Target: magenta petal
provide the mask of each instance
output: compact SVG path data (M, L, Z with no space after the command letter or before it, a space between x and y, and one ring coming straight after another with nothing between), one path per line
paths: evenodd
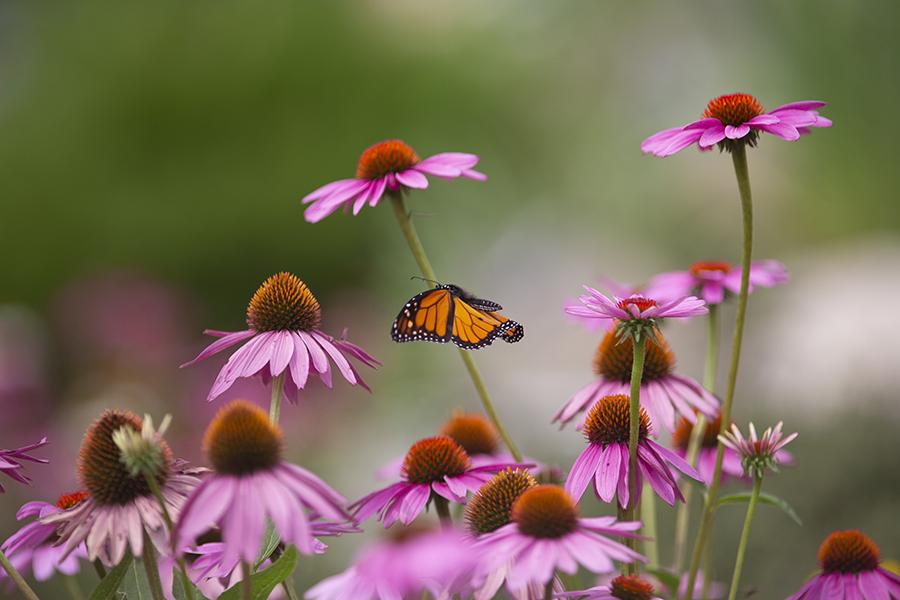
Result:
M827 104L821 101L799 101L780 106L770 112L770 114L778 113L779 111L788 110L811 110L823 107Z
M755 126L755 128L766 132L788 141L794 141L800 138L800 132L792 125L785 123L778 123L771 125L763 125Z
M700 138L698 143L701 148L708 148L723 140L726 136L726 130L720 122L716 121L715 125L712 126L705 130Z
M603 501L610 502L615 494L619 484L620 479L622 454L616 444L610 444L604 449L600 469L597 471L595 484L597 493Z
M296 332L291 332L291 338L294 345L294 350L290 364L291 378L298 389L304 389L308 376L310 360L309 350Z
M293 335L290 331L280 331L273 334L272 347L272 354L269 365L272 377L278 377L287 367L295 351Z
M724 131L726 137L730 139L738 139L742 138L747 135L750 131L750 126L746 124L742 124L737 126L725 126Z
M396 179L403 185L410 188L423 189L428 188L428 181L425 175L413 169L407 169L407 170L396 173Z
M245 330L236 332L228 333L218 339L208 346L192 360L180 365L180 369L194 364L204 359L228 348L242 341L254 336L256 332L252 330Z
M332 359L337 366L341 373L348 382L355 385L357 383L356 376L350 365L346 359L341 353L326 336L317 331L313 331L311 335L317 340L320 345Z
M430 487L426 485L419 485L412 489L403 500L400 510L399 518L402 523L409 524L423 511L430 496Z
M565 489L576 502L580 500L583 494L598 468L603 450L601 446L590 443L587 447L578 457L572 467L565 482Z

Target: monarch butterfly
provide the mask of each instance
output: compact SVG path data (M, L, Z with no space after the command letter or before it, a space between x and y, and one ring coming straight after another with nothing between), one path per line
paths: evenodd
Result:
M462 349L478 349L488 346L499 336L508 343L518 342L524 335L524 326L499 313L503 306L495 302L478 298L453 284L438 284L435 288L418 294L407 302L394 321L392 327L392 338L395 342L424 341L443 343L451 341Z

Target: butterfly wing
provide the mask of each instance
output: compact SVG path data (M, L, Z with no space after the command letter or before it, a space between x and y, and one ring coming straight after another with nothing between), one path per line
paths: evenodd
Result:
M465 349L478 349L490 345L497 336L505 332L507 325L489 314L473 307L460 298L453 297L454 309L451 340L459 347Z
M451 322L454 317L454 299L452 295L447 289L437 288L420 293L407 302L394 321L392 327L392 339L396 342L401 343L413 341L427 341L439 343L447 343L451 338Z
M462 300L471 307L484 312L494 312L502 310L502 306L494 301L478 298L459 286L454 284L447 284L442 287L449 290L454 295Z
M508 343L514 343L520 341L524 336L524 327L516 321L512 320L498 312L488 312L489 315L503 324L503 330L502 339Z

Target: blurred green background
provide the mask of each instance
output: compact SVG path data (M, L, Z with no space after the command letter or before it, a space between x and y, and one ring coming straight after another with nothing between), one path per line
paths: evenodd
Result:
M214 409L203 401L222 358L195 370L176 369L203 346L202 329L241 329L247 300L265 276L288 269L305 280L322 303L325 331L348 336L385 362L367 377L374 395L338 383L334 391L316 390L285 412L289 454L353 498L374 489L373 471L439 426L455 407L479 407L459 360L448 346L392 346L387 331L400 305L417 290L416 271L389 208L366 209L356 218L338 213L315 225L304 223L300 198L322 184L353 175L360 151L383 138L402 137L424 157L448 150L479 153L488 183L435 181L410 202L438 275L501 302L528 330L522 343L480 351L477 358L510 432L529 455L568 467L583 447L581 435L548 424L560 404L591 379L590 362L598 338L567 321L560 306L602 275L632 282L703 259L737 260L740 221L729 157L688 151L664 161L640 155L639 143L647 135L697 118L710 98L737 90L755 94L767 109L795 100L822 99L835 126L791 144L765 136L749 158L757 212L757 257L783 260L793 274L790 286L754 294L735 417L739 423L784 421L801 435L794 448L798 463L765 486L791 501L805 522L800 529L775 510L761 509L750 543L744 586L761 598L782 598L814 571L816 547L830 530L857 527L873 536L887 558L900 559L898 419L900 318L890 313L900 292L900 170L896 167L900 122L890 112L900 94L900 6L895 2L488 2L80 2L0 2L0 258L0 447L20 446L46 433L51 467L29 466L33 488L10 485L0 500L0 538L14 531L14 508L30 498L52 499L76 485L74 460L83 428L107 405L176 416L174 452L200 462L199 438ZM301 588L342 569L361 542L360 536L337 539L328 555L303 560L297 572ZM699 322L674 326L669 336L684 374L701 376L704 328ZM743 512L735 507L718 519L715 578L728 580ZM266 391L250 384L234 391L262 399ZM672 513L661 511L662 535L671 530ZM58 582L36 589L57 598ZM93 586L92 572L81 573L82 588Z

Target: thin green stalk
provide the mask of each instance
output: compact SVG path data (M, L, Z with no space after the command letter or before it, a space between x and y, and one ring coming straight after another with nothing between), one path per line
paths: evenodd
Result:
M99 579L101 580L105 578L107 574L106 570L100 561L97 559L92 563L96 573L97 573Z
M649 484L645 484L641 498L641 518L643 525L643 533L647 538L644 542L644 549L647 560L647 568L656 568L659 564L659 555L657 537L656 505L654 492Z
M638 462L637 453L640 431L640 388L642 380L647 340L643 336L638 340L633 340L633 361L631 375L631 383L629 411L629 479L628 483L629 495L629 501L625 516L627 521L634 520L635 516L636 501L640 492L637 483ZM637 540L627 537L626 542L629 547L635 550L637 549ZM638 562L629 563L628 573L636 573L638 569Z
M74 576L67 576L63 578L65 586L69 594L73 600L84 600L84 597L76 577Z
M172 544L174 544L174 540L172 536L174 524L156 478L154 474L145 471L144 476L149 488L160 506L164 522L170 537ZM179 568L179 575L187 600L194 600L193 585L187 573L186 564L183 557L178 554L177 549L173 549L177 557L176 561Z
M617 498L616 509L617 507L617 521L625 521L629 520L630 516L627 509L622 507ZM620 571L621 575L626 576L631 573L631 564L623 561L620 566ZM625 544L631 547L629 539L626 538Z
M544 600L552 600L554 596L554 577L551 578L547 583L545 587L544 594Z
M300 600L293 586L293 574L283 581L282 581L281 585L289 600ZM273 563L279 559L283 552L283 544L279 544L272 552L271 556L271 560Z
M250 564L246 561L242 560L241 562L243 575L240 586L242 600L253 600L251 575L252 577L252 570Z
M10 578L26 599L31 600L40 600L37 595L27 583L20 573L15 568L10 562L4 553L0 550L0 564Z
M156 556L155 548L145 529L144 532L143 553L141 560L144 566L146 573L151 594L154 600L165 600L165 596L162 588Z
M443 527L449 529L453 527L452 518L450 513L448 500L438 495L433 493L432 498L435 508L437 514Z
M401 191L389 193L395 216L412 254L424 278L433 282L438 282L437 277L426 254L406 206ZM468 351L460 348L459 352L483 405L485 411L497 430L514 459L518 462L522 462L522 456L503 426L493 406L481 375L472 357Z
M711 393L715 393L717 367L718 359L719 331L718 304L709 305L706 355L703 384L705 389ZM678 508L676 519L675 534L674 538L673 567L674 572L680 573L683 567L690 519L690 506L694 488L688 484L683 491L684 501ZM697 420L692 429L686 455L687 462L695 467L707 425L706 417L702 413L697 416Z
M752 250L753 226L752 200L745 145L739 145L732 152L733 163L741 200L743 229L741 285L738 300L735 328L732 342L731 361L729 370L725 397L721 409L721 421L720 434L725 433L731 421L731 414L737 380L743 333L748 301L749 279ZM689 599L693 597L697 572L706 544L711 532L714 508L717 498L725 447L720 441L717 448L715 467L712 480L707 493L702 517L692 555L685 598Z
M703 557L702 579L701 600L709 600L710 588L711 588L713 567L712 564L712 545L711 543L706 546Z
M760 492L762 483L762 477L756 476L754 480L753 486L741 535L737 552L728 600L735 600L738 588L751 526Z
M272 424L277 425L280 417L280 409L283 389L285 381L285 373L284 371L272 380L272 388L269 413L269 417Z

